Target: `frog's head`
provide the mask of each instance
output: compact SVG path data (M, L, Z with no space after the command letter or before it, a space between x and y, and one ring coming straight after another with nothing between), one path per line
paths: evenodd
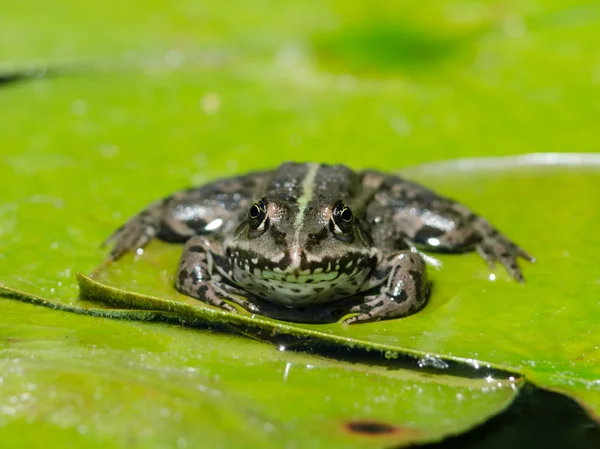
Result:
M361 221L341 199L320 197L305 201L284 195L261 198L250 207L245 221L240 225L233 240L227 244L227 251L233 270L233 280L251 292L286 305L298 305L325 302L341 297L350 296L358 291L376 264L379 253L372 245L371 237Z

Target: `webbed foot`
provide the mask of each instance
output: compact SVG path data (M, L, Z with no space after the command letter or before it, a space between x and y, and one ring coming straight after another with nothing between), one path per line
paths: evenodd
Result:
M475 247L478 253L488 264L492 269L497 261L502 264L511 276L520 283L524 282L524 278L518 263L518 257L522 258L532 263L535 262L535 258L514 243L492 226L485 220L480 218L478 223L475 226L481 238Z
M103 242L102 247L114 242L116 243L110 253L111 260L117 260L127 251L137 252L142 249L155 237L158 232L163 212L162 208L164 201L159 201L151 205L128 221L111 235Z

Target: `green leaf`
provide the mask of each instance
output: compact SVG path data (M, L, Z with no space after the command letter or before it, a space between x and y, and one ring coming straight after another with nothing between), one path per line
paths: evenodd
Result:
M444 266L438 271L430 268L434 285L432 297L424 311L403 319L348 326L339 323L317 325L280 323L266 318L254 319L274 332L328 339L342 345L359 345L424 357L426 364L428 354L445 359L463 360L476 368L489 365L524 375L539 386L571 393L597 414L600 409L598 380L600 376L599 351L600 332L596 325L600 317L596 299L600 292L600 282L595 281L594 268L584 261L593 259L600 240L593 230L600 226L600 217L588 207L600 193L600 184L595 181L599 171L589 164L597 164L600 160L597 156L574 156L575 166L543 166L559 157L555 155L539 155L530 158L465 161L468 170L461 169L461 162L434 165L413 170L413 175L457 198L464 198L500 226L538 258L536 265L522 267L528 280L523 285L516 283L501 269L491 272L476 254L438 256ZM205 322L224 322L243 329L251 325L251 319L234 316L208 307L176 292L172 286L181 246L155 242L139 257L130 255L121 261L102 267L96 274L96 280L122 289L166 299L162 300L123 294L106 288L85 277L80 278L82 291L86 295L128 309L166 310L179 313L185 320L194 317ZM573 384L564 389L564 377L572 378ZM508 197L516 200L498 208ZM440 172L452 172L440 179ZM557 205L560 205L560 219L557 219Z
M378 447L421 441L435 441L468 428L507 406L514 397L518 383L507 380L490 385L485 379L469 379L450 376L433 376L415 371L344 363L329 359L276 349L251 339L203 330L184 329L172 326L84 317L1 300L4 321L0 326L0 365L2 389L0 393L0 435L6 447L38 446L42 441L88 447L195 447L201 444L211 447L280 447L293 441L301 448L313 445L355 447Z

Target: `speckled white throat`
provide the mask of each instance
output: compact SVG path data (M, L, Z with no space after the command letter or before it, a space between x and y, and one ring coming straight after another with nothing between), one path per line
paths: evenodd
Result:
M350 273L339 273L334 271L317 273L308 275L299 275L273 272L269 271L257 272L252 274L234 265L234 276L237 285L241 286L246 290L268 301L285 306L302 306L327 303L335 300L352 296L360 291L371 271L366 269L356 269Z

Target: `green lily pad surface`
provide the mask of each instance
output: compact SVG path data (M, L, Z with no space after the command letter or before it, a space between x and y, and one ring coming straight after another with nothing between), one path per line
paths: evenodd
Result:
M523 267L527 280L525 284L515 283L501 268L491 271L476 254L438 256L442 268L430 270L435 289L424 311L403 319L348 326L339 323L314 325L286 324L296 332L310 331L337 337L339 344L352 345L360 342L364 345L402 352L409 351L421 356L426 364L429 356L464 360L476 369L490 365L525 374L528 379L540 385L560 390L563 381L550 382L547 373L577 381L581 389L578 398L594 410L599 410L597 381L600 377L598 343L600 335L596 325L600 317L596 296L600 295L600 283L592 273L588 279L582 275L590 269L585 261L593 258L600 241L592 230L600 226L600 219L595 210L584 206L600 193L599 172L592 167L581 164L557 166L544 164L561 157L554 155L538 155L524 158L455 162L412 170L414 176L456 198L463 198L538 258L536 264ZM171 300L144 304L144 298L122 298L82 277L85 293L97 298L107 296L120 307L174 310L172 300L196 308L210 308L176 292L172 286L181 246L156 243L149 247L142 256L130 255L122 261L102 267L96 274L96 280L122 289ZM600 159L592 155L578 157L589 164ZM243 321L233 322L223 313L224 320L242 328L248 324ZM280 332L293 332L279 329L275 320L262 319ZM515 199L502 207L495 207L507 198ZM182 316L188 315L190 309L181 309ZM561 218L557 220L557 207Z
M600 6L587 1L521 2L430 1L425 3L376 1L361 5L340 1L191 2L187 0L83 3L67 0L29 4L9 0L0 14L0 266L0 440L5 446L194 447L200 437L216 446L303 447L385 447L440 439L466 430L505 409L518 392L521 379L571 396L596 418L600 415L599 280L595 263L600 242L596 201L600 192L598 152ZM293 324L241 313L231 315L175 293L171 282L182 247L153 241L141 257L129 255L115 264L103 264L108 251L99 244L118 226L150 202L184 187L251 170L273 167L286 160L310 160L400 172L472 207L537 258L536 264L522 263L526 283L513 283L501 267L491 271L476 254L434 256L442 262L440 269L429 267L435 290L428 305L419 314L398 320L352 326ZM413 360L414 371L338 361L288 350L302 340L389 354L389 367L402 359ZM255 340L282 336L286 352ZM482 380L458 377L461 366ZM503 155L546 154L505 160Z
M0 396L0 433L4 447L38 447L48 437L54 446L87 447L277 447L288 445L303 447L378 447L439 439L446 434L460 432L508 405L520 384L507 380L490 385L485 379L467 379L449 376L433 376L408 370L394 370L340 362L286 351L282 352L247 338L168 326L85 317L18 304L7 307L2 299L3 322L0 328L0 366L2 385Z

